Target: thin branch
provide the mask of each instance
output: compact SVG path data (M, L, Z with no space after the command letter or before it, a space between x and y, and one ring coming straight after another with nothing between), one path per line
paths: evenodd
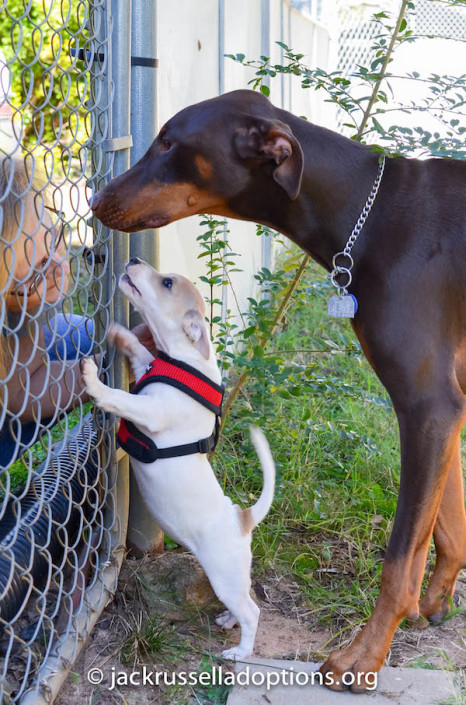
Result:
M310 259L310 255L305 255L302 259L299 267L290 285L287 290L280 306L276 314L270 331L267 336L263 336L259 341L259 345L264 346L272 337L279 325L284 315L292 297L297 288L306 269ZM241 390L249 375L248 371L244 371L240 376L229 394L225 404L222 416L222 422L220 432L220 436L226 420L232 406L236 400Z
M399 14L395 28L392 35L391 40L380 71L379 77L374 86L371 97L364 113L362 121L358 130L356 138L360 139L364 131L377 97L381 84L384 79L393 52L403 19L409 0L403 0L401 5Z
M264 356L278 356L289 354L296 354L300 353L313 354L326 354L347 353L362 354L358 349L353 347L354 348L334 348L322 350L323 349L301 349L270 351L264 353Z
M228 270L228 266L224 262L224 272L227 279L229 283L231 291L232 291L236 306L239 315L244 329L246 325L244 318L237 296L236 291L234 287ZM222 256L222 263L223 261L223 254Z

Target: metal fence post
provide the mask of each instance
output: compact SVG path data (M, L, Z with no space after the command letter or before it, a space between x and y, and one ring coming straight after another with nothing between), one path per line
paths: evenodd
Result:
M111 0L111 17L113 21L111 49L111 76L113 92L113 99L111 103L111 139L108 146L108 151L114 152L112 176L114 177L130 168L130 148L132 144L130 120L131 80L131 10L132 0ZM117 278L119 276L130 256L128 234L114 230L112 248L113 256L112 271ZM125 296L116 288L114 300L114 319L128 328L129 325L129 304ZM117 388L128 389L129 385L128 362L118 353L115 358L114 373L114 384ZM124 475L129 484L129 458L125 455L118 463L118 476Z
M107 147L107 151L114 152L113 173L114 177L128 170L130 166L130 148L132 144L130 128L130 112L131 58L130 53L131 31L131 0L112 0L112 17L113 21L111 51L113 95L111 125L111 138ZM118 277L129 258L129 236L125 233L114 231L113 238L113 272ZM125 326L129 326L129 305L125 296L117 289L115 293L114 304L114 314L117 321ZM115 384L121 388L128 389L128 371L127 366L119 365L115 370Z
M223 94L225 89L225 0L218 0L218 91L219 95ZM222 300L221 310L222 324L227 320L229 300L228 298L229 286L221 286L221 302ZM223 229L223 239L227 244L229 241L228 221L226 219ZM226 278L226 265L224 268L224 275ZM226 255L226 247L224 252Z
M157 133L157 70L156 47L156 27L157 3L152 0L132 0L131 33L131 131L133 138L133 145L130 158L132 164L138 161L148 149ZM130 507L128 529L128 545L137 554L149 551L156 552L163 551L163 533L150 514L141 495L133 474L130 474ZM132 234L130 238L130 255L138 257L150 263L155 268L159 268L158 231L152 229ZM132 326L140 322L136 315L131 314Z
M132 0L131 35L131 132L133 136L133 144L130 157L131 165L138 161L146 152L157 134L157 72L156 41L157 5L153 0ZM130 246L131 256L137 256L145 260L155 267L159 267L158 230L153 229L131 234Z
M262 56L270 57L270 53L271 49L270 44L270 0L261 0L261 52ZM272 241L270 237L262 234L262 267L271 268L272 258ZM270 87L270 76L265 76L263 83L268 87Z

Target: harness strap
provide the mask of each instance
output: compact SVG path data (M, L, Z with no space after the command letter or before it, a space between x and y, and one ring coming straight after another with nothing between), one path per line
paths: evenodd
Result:
M156 382L163 382L179 389L190 396L216 414L220 413L225 388L213 382L207 377L191 366L181 361L176 360L161 352L149 365L146 372L132 389L131 393L138 394L140 390L149 384Z
M164 459L200 453L204 454L209 452L217 446L219 427L220 425L217 416L215 431L210 437L199 440L199 441L166 448L158 448L151 438L142 433L135 425L128 421L122 419L118 433L118 438L120 446L132 457L144 463L151 463L159 459Z
M220 427L221 407L225 387L216 384L194 368L161 352L149 365L146 372L130 392L136 394L148 384L160 382L176 387L216 414L214 433L209 438L205 438L195 442L161 449L157 447L153 440L137 428L132 422L122 419L117 436L120 446L132 457L144 463L151 463L156 460L201 453L208 453L216 447L218 440Z

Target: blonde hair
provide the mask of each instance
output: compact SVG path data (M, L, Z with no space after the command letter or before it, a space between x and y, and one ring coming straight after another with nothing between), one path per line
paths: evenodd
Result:
M5 157L0 160L0 290L1 304L0 327L4 326L7 308L5 298L13 282L13 271L15 263L24 255L24 246L25 236L22 228L26 211L33 208L40 220L45 207L50 207L49 182L43 170L36 165L31 155L24 157ZM7 359L6 341L0 330L0 380L5 378Z

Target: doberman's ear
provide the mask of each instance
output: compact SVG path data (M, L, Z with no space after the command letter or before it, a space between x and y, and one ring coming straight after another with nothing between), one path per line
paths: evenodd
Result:
M239 128L235 135L235 147L240 157L244 159L257 159L265 161L275 161L277 167L273 173L273 178L287 193L292 200L296 199L300 192L304 162L303 153L300 144L293 134L289 126L282 122L262 119L252 126Z
M195 310L191 310L186 313L183 320L183 331L195 348L202 354L205 359L209 359L210 355L210 348L207 334L205 321L199 312Z

